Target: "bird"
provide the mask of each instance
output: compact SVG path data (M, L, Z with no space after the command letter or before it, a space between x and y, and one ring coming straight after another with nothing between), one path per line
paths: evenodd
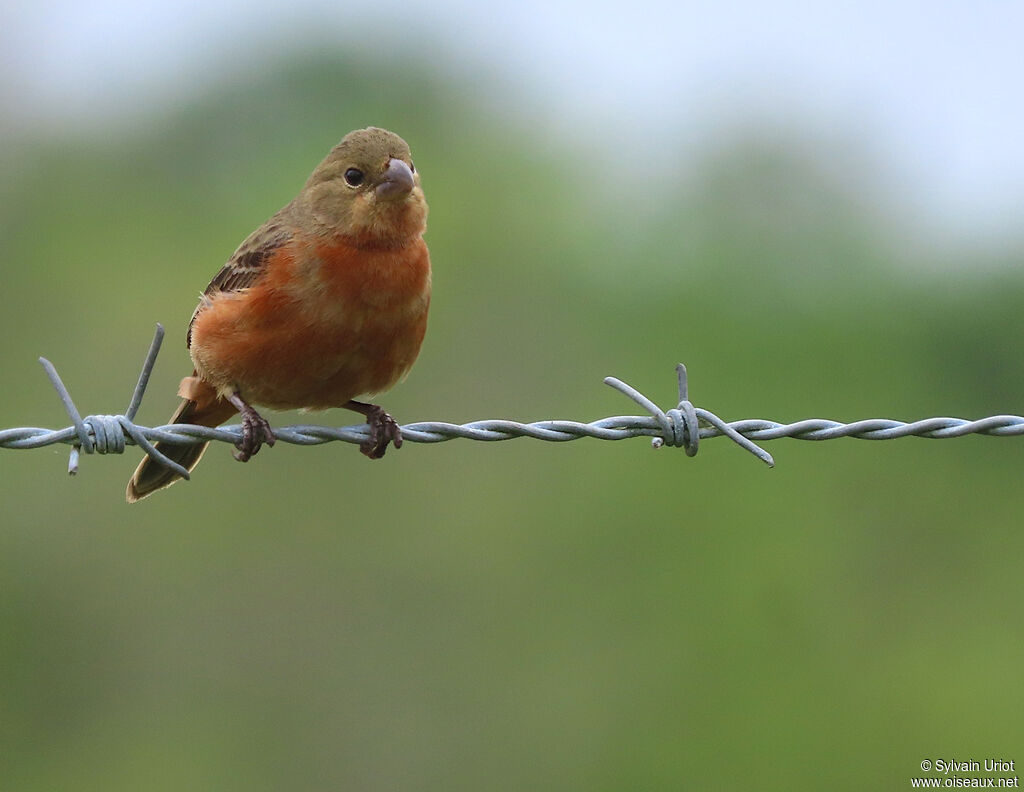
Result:
M376 126L349 132L316 167L296 197L255 230L239 246L205 289L187 327L186 342L194 368L179 385L180 404L168 423L216 427L238 412L242 430L233 456L244 463L276 438L270 424L255 408L319 410L341 406L364 415L370 433L359 449L372 460L383 457L389 444L401 447L402 435L397 422L377 404L355 400L385 392L405 376L417 358L425 334L431 294L431 261L424 238L428 208L408 144L396 134ZM147 455L127 485L127 502L134 503L176 482L182 476ZM186 445L157 442L157 449L190 472L198 463L209 443Z

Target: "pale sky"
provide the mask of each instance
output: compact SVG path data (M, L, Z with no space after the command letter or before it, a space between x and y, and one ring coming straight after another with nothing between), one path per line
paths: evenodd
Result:
M624 3L523 0L502 5L464 0L398 1L290 0L289 4L220 0L171 4L152 0L89 2L0 0L0 103L7 118L0 127L62 121L95 124L187 95L189 83L203 79L212 64L231 62L241 69L260 67L269 48L286 50L315 28L321 42L380 54L395 46L408 56L430 58L442 51L453 69L497 75L537 109L551 132L582 128L595 145L614 147L623 136L638 133L669 147L684 137L710 135L721 124L750 117L786 125L793 118L829 132L865 137L878 151L895 184L911 184L909 199L943 226L1016 231L1024 199L1024 7L1022 2L921 2L868 0L838 3L797 1L689 3L646 0Z

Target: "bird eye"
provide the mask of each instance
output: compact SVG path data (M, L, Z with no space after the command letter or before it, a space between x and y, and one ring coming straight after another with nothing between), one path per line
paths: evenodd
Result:
M344 174L344 179L349 186L355 187L360 185L364 180L364 173L360 170L356 168L348 168Z

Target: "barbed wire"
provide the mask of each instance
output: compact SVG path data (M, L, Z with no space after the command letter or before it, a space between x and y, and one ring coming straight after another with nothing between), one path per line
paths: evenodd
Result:
M586 423L564 420L549 420L527 423L496 419L459 424L431 421L401 425L402 440L415 443L437 443L459 438L483 441L499 441L523 437L562 443L587 437L605 440L651 437L655 449L665 445L683 448L688 456L696 455L701 440L725 436L770 466L774 466L773 457L755 442L785 438L818 441L847 437L872 440L884 440L910 436L945 439L972 434L1015 436L1024 434L1024 416L998 415L977 420L943 417L929 418L910 423L887 419L871 419L845 423L822 419L811 419L785 424L758 418L726 422L710 411L696 407L689 401L686 367L678 363L677 370L679 400L677 406L665 411L630 385L612 376L603 381L648 411L648 416L614 416ZM156 441L182 445L213 441L235 444L242 438L239 424L214 428L191 425L140 426L133 421L140 406L164 336L164 328L159 323L128 407L123 414L109 415L96 414L82 417L52 362L39 358L73 425L59 430L28 427L0 430L0 447L14 449L37 448L61 443L71 445L68 473L76 474L81 454L122 454L128 445L137 445L154 460L188 478L188 472L154 447ZM370 438L368 425L350 426L295 425L273 429L276 439L301 446L337 441L359 444Z

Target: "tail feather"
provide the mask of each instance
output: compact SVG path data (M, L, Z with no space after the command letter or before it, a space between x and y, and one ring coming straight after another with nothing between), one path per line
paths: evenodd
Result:
M134 503L178 481L182 477L147 455L139 465L127 486L126 496L128 503ZM205 400L203 404L192 399L184 398L168 424L189 424L216 427L232 416L236 411L232 405L221 399ZM160 452L190 471L198 464L209 443L186 445L172 444L158 441L155 446Z

